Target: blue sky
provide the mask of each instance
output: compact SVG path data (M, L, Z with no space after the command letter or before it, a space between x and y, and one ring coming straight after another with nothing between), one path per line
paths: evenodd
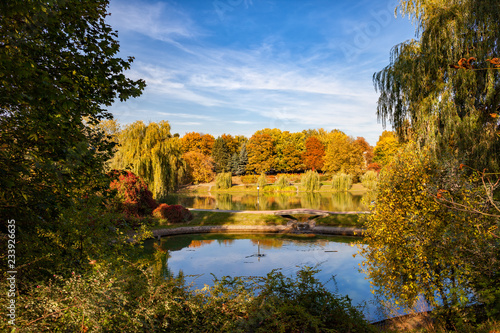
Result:
M131 79L143 78L148 85L141 97L115 104L109 109L120 123L127 124L137 120L152 121L169 120L173 133L183 134L194 131L211 134L216 137L224 133L250 137L255 131L265 128L277 128L294 132L310 128L339 129L349 135L364 137L374 146L383 129L376 119L376 104L378 97L372 83L372 75L388 64L392 46L414 37L414 29L408 19L394 16L395 1L277 0L202 0L157 1L141 0L110 0L108 23L118 31L122 57L134 56L135 60L127 74Z

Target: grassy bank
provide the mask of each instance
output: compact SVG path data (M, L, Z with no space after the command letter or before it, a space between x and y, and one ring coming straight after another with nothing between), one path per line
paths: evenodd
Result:
M365 219L366 218L365 214L337 214L331 215L324 217L316 218L316 225L327 226L352 227L363 228Z
M167 224L165 220L158 220L153 229L157 229L172 228L190 226L210 226L233 225L286 225L289 220L283 217L271 214L234 213L224 212L193 211L193 220L186 223L176 224ZM364 222L363 214L337 214L316 219L316 224L321 226L354 227L362 228ZM295 216L299 221L302 216Z

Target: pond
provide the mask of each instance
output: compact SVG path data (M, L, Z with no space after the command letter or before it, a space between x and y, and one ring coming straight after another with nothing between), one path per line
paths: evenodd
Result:
M316 276L328 289L350 297L354 305L365 305L364 313L370 321L376 321L384 319L377 309L376 303L370 289L370 284L365 275L359 271L359 265L362 259L359 255L352 257L358 250L355 238L345 237L334 237L307 235L298 235L294 236L265 234L261 235L200 234L165 237L161 239L161 248L169 251L169 257L166 264L170 273L176 275L181 271L185 274L187 283L193 283L194 288L203 288L204 284L213 285L213 274L218 278L225 276L264 276L274 269L280 269L285 276L294 277L299 268L305 266L314 267L321 270Z
M185 207L201 209L240 210L277 210L305 208L333 211L367 211L369 203L373 200L372 195L369 191L363 194L355 194L348 192L314 193L289 192L281 193L261 193L259 195L256 193L231 193L185 194L178 194L170 195L166 200L168 204L179 204Z

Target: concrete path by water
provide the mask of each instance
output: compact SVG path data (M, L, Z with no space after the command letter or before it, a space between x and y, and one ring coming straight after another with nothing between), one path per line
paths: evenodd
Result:
M281 233L300 234L304 233L313 234L335 235L350 236L363 236L365 231L364 229L351 227L340 227L316 226L311 228L306 232L298 232L285 225L269 226L230 225L223 226L196 226L154 230L153 234L155 238L166 236L185 234L204 233Z

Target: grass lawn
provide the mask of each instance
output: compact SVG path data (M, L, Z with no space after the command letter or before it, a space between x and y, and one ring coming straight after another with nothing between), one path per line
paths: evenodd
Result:
M320 226L334 226L347 227L351 227L364 228L364 221L366 218L365 214L336 214L334 215L330 215L325 217L317 218L315 223Z
M218 212L192 211L194 218L190 222L186 223L172 225L162 224L163 221L159 220L157 225L152 228L157 229L172 228L188 226L207 226L230 225L286 225L288 221L287 219L280 216L269 214L256 214L240 213ZM358 215L354 214L338 214L316 219L316 224L323 226L359 227L363 227L363 218L362 214Z

